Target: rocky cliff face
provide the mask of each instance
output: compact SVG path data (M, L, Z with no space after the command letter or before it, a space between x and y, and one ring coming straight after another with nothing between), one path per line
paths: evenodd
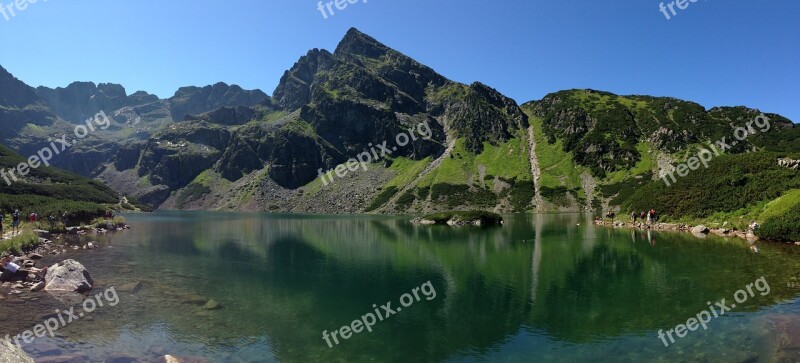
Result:
M16 78L0 66L0 120L3 126L0 130L0 141L17 146L31 140L20 137L20 132L29 124L40 126L50 126L55 123L58 117L50 111L46 105L37 95L34 89ZM19 142L7 142L12 139Z
M221 107L230 106L253 106L269 98L265 93L259 90L245 90L236 85L228 85L221 82L210 86L201 87L184 87L179 89L169 100L169 106L172 119L176 121L181 121L188 115L194 115L208 112Z
M387 141L387 159L403 158L410 160L436 159L441 157L449 143L461 138L465 139L468 150L480 153L485 143L498 144L507 142L520 130L527 127L527 118L514 101L485 85L478 83L469 86L450 81L427 67L352 28L333 53L315 48L300 58L283 76L274 93L274 98L258 105L250 110L223 108L201 116L188 118L186 123L202 120L228 126L248 124L236 129L230 128L230 141L220 149L212 146L221 155L209 155L208 161L195 163L229 182L246 182L248 175L260 172L281 188L293 191L314 181L321 170L327 171ZM155 180L153 166L163 163L164 153L143 153L136 167L139 175L150 175L149 183L157 182L173 189L191 188L189 178L163 179L168 176L160 172ZM430 133L428 139L416 136L405 145L395 145L396 137L424 124ZM200 145L204 143L189 137L173 135L182 142ZM199 176L203 171L198 168L188 175ZM131 166L124 161L116 161L117 166ZM213 166L206 165L215 157L219 159ZM127 153L120 158L132 159Z
M140 91L128 97L125 88L119 84L103 83L96 85L92 82L75 82L64 88L59 87L55 89L41 86L36 89L36 94L48 105L50 109L64 119L72 123L82 123L88 118L101 111L111 112L127 106L135 106L155 102L159 100L157 96L148 94Z

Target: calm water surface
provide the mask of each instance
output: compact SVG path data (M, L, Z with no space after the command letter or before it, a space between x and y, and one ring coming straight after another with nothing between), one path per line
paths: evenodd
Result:
M93 362L127 353L152 362L165 354L204 357L214 362L480 362L670 361L727 362L797 360L800 349L800 258L796 248L759 243L757 253L746 241L711 237L702 240L688 234L652 233L595 227L585 215L507 215L505 227L487 229L413 226L403 217L301 216L200 212L162 212L154 214L125 216L133 229L103 237L90 237L103 247L99 250L67 253L84 264L96 279L96 291L141 282L139 291L119 292L119 305L104 308L59 330L56 338L42 338L25 348L37 358L82 352ZM771 289L764 297L760 292L719 318L666 348L656 333L676 327L723 297L730 303L735 292L764 275ZM424 298L374 326L330 348L321 333L336 330L391 300L396 308L402 295L430 280L437 295L430 300ZM32 327L54 309L70 306L46 295L25 294L0 300L4 334ZM202 306L210 298L221 308Z

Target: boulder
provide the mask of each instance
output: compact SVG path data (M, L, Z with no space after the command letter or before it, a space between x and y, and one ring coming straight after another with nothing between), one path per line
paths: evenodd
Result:
M721 228L717 229L711 230L711 233L721 236L726 236L729 234L730 230L725 228Z
M85 292L92 289L94 282L89 273L83 265L73 259L69 259L50 266L45 277L45 291Z
M702 225L697 225L699 226L696 226L691 229L691 233L696 234L708 234L710 230L706 226Z

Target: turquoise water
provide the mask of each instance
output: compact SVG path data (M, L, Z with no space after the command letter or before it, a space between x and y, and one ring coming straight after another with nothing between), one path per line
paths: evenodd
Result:
M668 361L727 362L797 360L800 347L793 339L799 332L800 254L789 246L759 243L756 248L741 240L712 237L701 239L685 234L617 230L591 225L588 215L508 215L504 227L485 229L411 225L406 217L304 216L199 212L164 212L126 216L132 230L90 239L99 242L101 250L68 252L87 267L97 282L96 292L141 282L139 291L119 291L119 304L102 308L59 330L56 338L39 338L25 349L38 358L83 352L88 362L128 354L150 362L166 354L203 357L215 362L399 362ZM657 331L673 329L724 297L730 306L736 292L763 276L770 293L750 285L754 295L701 328L665 347ZM41 295L9 305L14 296L0 302L5 322L13 320L13 330L38 323L53 308L65 308L64 303ZM329 347L322 335L349 324L388 302L402 310L364 331ZM417 289L418 301L404 308L400 303L401 296ZM6 315L22 305L35 313L10 319Z

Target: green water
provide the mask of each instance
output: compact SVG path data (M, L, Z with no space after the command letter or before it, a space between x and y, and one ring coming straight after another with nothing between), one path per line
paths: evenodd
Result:
M42 338L25 349L37 357L82 351L95 362L123 351L149 361L166 354L205 357L214 362L372 362L697 361L722 362L773 361L785 356L797 361L798 353L784 339L798 331L800 260L797 248L761 243L754 248L745 241L710 237L702 240L688 234L652 233L596 227L583 215L508 215L504 227L487 229L416 226L399 217L288 216L260 214L173 212L126 216L132 230L94 239L103 247L97 251L72 253L94 274L99 290L132 282L143 283L138 293L119 293L119 305L104 308L60 330L56 339ZM768 295L757 290L736 308L666 347L656 334L675 327L724 297L730 303L735 292L763 276L770 286ZM321 333L339 329L389 301L399 308L401 296L429 281L436 295L430 300L418 290L420 300L362 332L329 347ZM64 306L48 298L24 302L32 309L51 309ZM14 320L22 326L38 323L41 313ZM222 308L211 311L198 304L213 298Z

